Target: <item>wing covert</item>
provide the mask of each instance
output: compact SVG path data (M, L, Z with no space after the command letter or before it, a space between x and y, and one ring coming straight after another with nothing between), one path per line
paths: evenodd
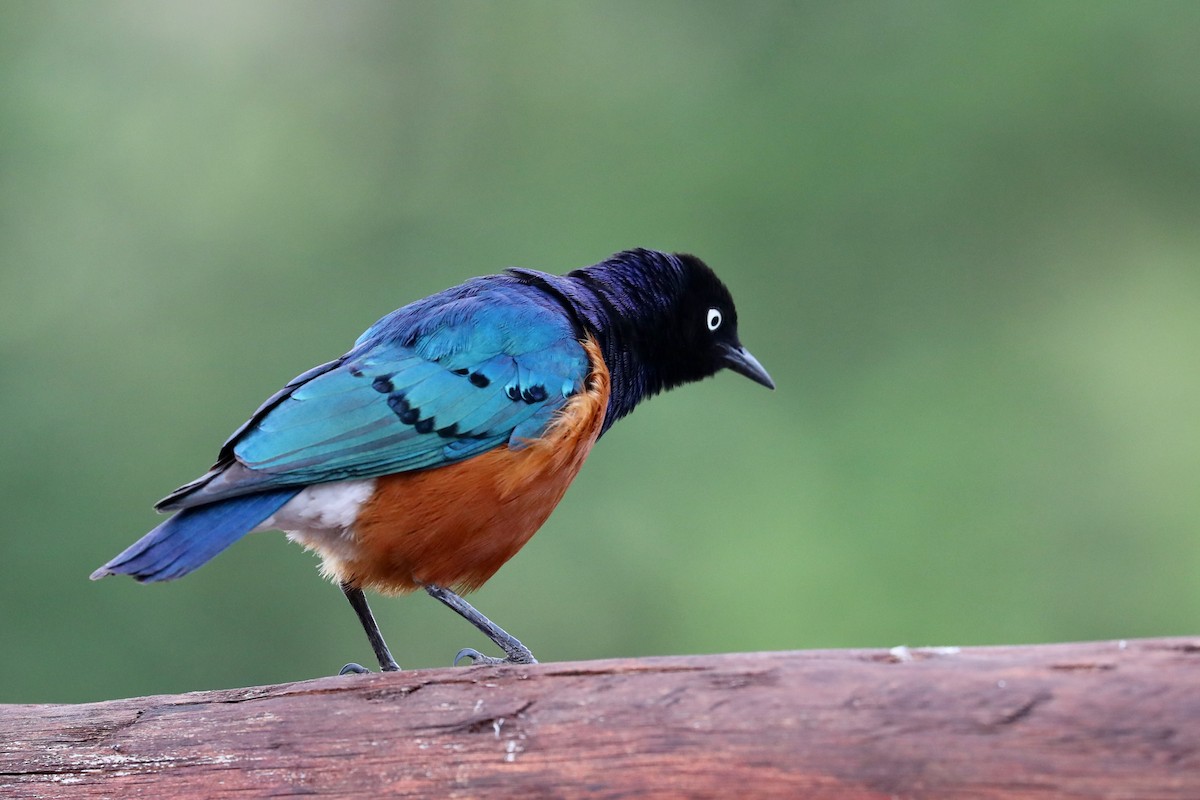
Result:
M375 476L443 465L539 435L569 397L580 390L591 367L569 319L556 309L505 287L493 289L469 283L393 312L367 331L346 356L292 380L229 439L213 472L166 498L160 508L181 507L268 488Z

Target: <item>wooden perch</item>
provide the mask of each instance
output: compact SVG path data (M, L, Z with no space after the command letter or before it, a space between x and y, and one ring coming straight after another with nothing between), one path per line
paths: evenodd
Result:
M511 667L475 667L327 678L285 685L70 705L0 705L0 798L250 798L301 795L324 797L546 797L1025 798L1200 798L1200 639L1160 639L1042 646L794 652L618 660Z

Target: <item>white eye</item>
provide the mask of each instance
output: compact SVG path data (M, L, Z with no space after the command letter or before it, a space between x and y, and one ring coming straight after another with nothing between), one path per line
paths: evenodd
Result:
M714 331L722 324L722 315L719 309L715 308L710 308L707 313L707 326L710 331Z

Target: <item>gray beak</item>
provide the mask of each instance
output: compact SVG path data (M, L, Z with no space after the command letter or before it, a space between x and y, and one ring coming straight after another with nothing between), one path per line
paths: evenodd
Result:
M774 391L775 385L769 374L752 354L742 346L723 345L723 362L726 367Z

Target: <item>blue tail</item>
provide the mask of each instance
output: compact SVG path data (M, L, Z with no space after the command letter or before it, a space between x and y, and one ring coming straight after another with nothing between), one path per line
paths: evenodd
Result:
M183 509L159 525L91 575L93 580L114 574L128 574L140 582L156 582L182 577L206 563L235 542L280 508L299 492L302 486L246 495Z

